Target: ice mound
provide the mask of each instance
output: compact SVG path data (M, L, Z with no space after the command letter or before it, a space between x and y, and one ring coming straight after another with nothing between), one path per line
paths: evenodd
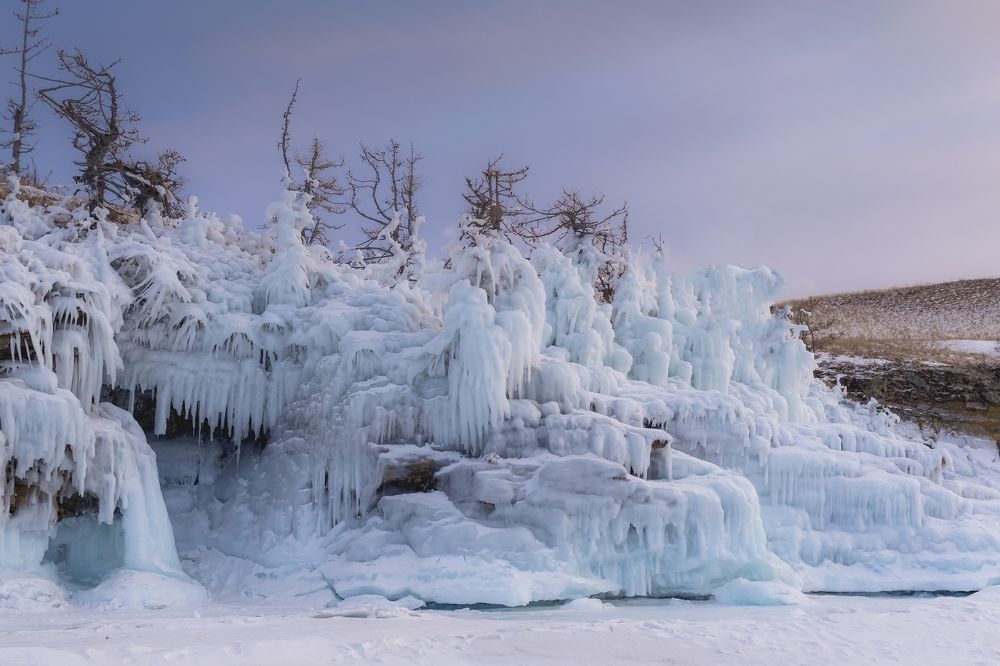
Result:
M738 578L727 583L713 592L714 599L720 603L730 605L799 605L810 602L809 598L798 589L780 581L751 581L744 578Z
M55 582L47 578L34 574L7 570L0 572L0 613L9 612L47 612L66 607L66 596L62 588Z
M972 594L969 598L973 600L983 602L1000 603L1000 585L993 585L980 590Z
M410 616L417 615L411 611L424 607L424 601L409 596L395 600L391 600L379 595L359 595L335 603L327 610L312 616L318 618L341 617L370 618L389 618Z
M560 609L564 611L583 612L604 611L611 607L611 605L598 599L586 597L576 599L572 600L562 605Z
M594 282L610 261L585 236L524 254L501 236L476 236L438 263L398 256L392 265L337 264L324 248L302 245L300 230L310 222L303 195L291 191L269 210L271 234L257 234L189 206L182 220L152 214L126 227L79 212L34 208L8 196L0 225L0 460L7 471L0 522L0 566L21 571L50 567L84 585L157 587L131 571L181 577L168 510L188 569L221 598L284 596L319 604L360 594L450 604L519 604L599 594L637 595L706 594L742 577L726 594L778 594L765 581L795 582L807 590L972 589L1000 579L1000 464L982 452L919 439L875 405L855 405L813 378L814 362L787 318L770 310L782 281L768 268L713 267L690 276L673 275L661 254L616 263L613 294L595 291ZM157 466L142 429L157 441L164 496L155 483Z
M186 578L174 577L152 572L121 569L106 578L95 587L73 593L73 600L79 603L110 609L134 609L141 608L155 610L166 608L193 606L203 603L207 598L205 590L202 586Z

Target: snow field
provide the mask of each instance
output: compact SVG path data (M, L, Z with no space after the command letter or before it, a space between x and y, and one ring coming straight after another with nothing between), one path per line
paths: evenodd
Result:
M87 613L76 611L14 618L0 626L0 662L25 665L74 664L183 664L221 666L228 664L280 665L285 664L526 664L565 663L601 665L611 663L747 666L787 663L805 666L834 666L840 664L954 664L988 666L1000 659L995 629L1000 618L1000 603L970 598L867 598L819 596L800 606L730 606L707 602L665 601L580 607L578 601L563 607L494 612L385 610L380 614L357 616L253 606L208 606L197 613L176 611Z

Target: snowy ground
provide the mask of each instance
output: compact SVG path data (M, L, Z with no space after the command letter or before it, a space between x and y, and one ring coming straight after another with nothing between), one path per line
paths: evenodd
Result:
M1000 358L1000 342L993 340L946 340L936 343L941 347L954 352L978 354L987 356Z
M995 588L968 598L890 598L811 596L803 606L726 606L714 602L642 601L594 608L598 603L584 603L581 610L548 607L498 611L399 611L382 618L329 617L328 613L245 606L209 606L195 611L95 612L69 610L41 615L0 616L0 662L6 666L25 664L323 664L356 663L415 664L567 663L582 664L632 663L740 665L763 664L1000 664L1000 640L995 629L1000 621L1000 596Z

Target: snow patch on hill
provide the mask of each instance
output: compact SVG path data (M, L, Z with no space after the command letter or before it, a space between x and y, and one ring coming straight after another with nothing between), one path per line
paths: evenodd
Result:
M936 343L939 347L955 352L980 355L997 358L1000 358L1000 343L996 340L944 340Z

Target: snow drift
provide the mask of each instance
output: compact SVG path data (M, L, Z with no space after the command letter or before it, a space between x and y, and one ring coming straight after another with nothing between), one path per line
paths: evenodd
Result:
M320 601L362 595L453 604L485 602L509 605L603 593L627 595L705 594L734 580L774 581L810 590L973 589L1000 580L1000 498L998 466L989 452L921 441L875 405L857 406L813 378L814 362L787 319L770 311L781 280L767 268L715 267L687 277L672 275L663 256L631 257L609 304L592 287L604 257L582 238L564 248L540 247L527 257L504 239L479 236L471 246L453 248L447 262L404 271L397 265L350 266L334 263L324 248L302 245L300 232L310 221L304 200L292 191L270 209L274 234L259 234L198 211L193 200L182 220L146 219L124 225L57 208L31 208L11 193L0 209L0 463L5 471L0 530L0 568L33 572L77 585L127 588L137 572L188 584L178 560L168 509L187 571L216 595L296 595ZM162 492L147 435L157 448Z

